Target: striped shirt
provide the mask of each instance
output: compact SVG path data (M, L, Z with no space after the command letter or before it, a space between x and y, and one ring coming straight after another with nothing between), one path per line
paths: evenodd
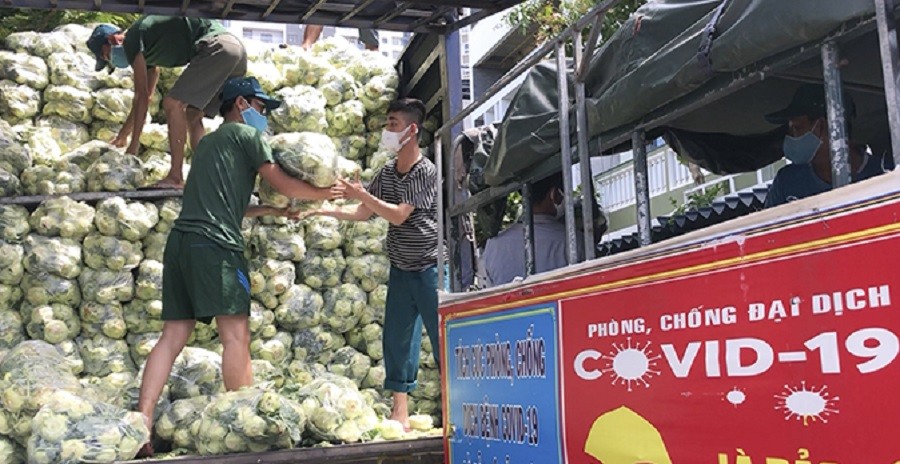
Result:
M368 190L372 195L388 203L395 204L409 204L415 207L406 221L399 225L390 224L387 237L387 253L392 266L407 271L421 271L437 264L437 240L438 236L437 217L437 195L438 183L436 167L429 159L423 157L404 175L397 171L396 159L389 161L370 183Z

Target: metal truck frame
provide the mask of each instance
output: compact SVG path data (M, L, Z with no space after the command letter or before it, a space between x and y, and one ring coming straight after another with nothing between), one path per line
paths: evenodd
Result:
M580 264L570 251L569 266L483 291L442 294L440 314L443 392L447 463L501 462L540 463L771 463L900 462L900 456L882 430L890 430L896 406L877 407L880 390L900 381L894 372L900 352L900 320L890 310L890 294L900 283L891 259L900 249L900 171L850 186L848 132L841 92L840 45L877 31L894 160L900 161L900 76L895 3L891 0L873 0L876 14L845 24L819 41L770 56L655 110L627 126L600 135L594 155L630 141L634 151L636 206L641 249L591 261L594 243L586 243L587 261ZM821 58L826 91L834 191L652 244L645 133L809 59ZM589 161L584 90L585 50L593 50L599 22L616 1L602 2L504 76L487 93L497 92L555 50L558 69L566 68L565 43L574 42L576 144L584 162ZM565 185L568 249L577 249L571 173L573 162L566 75L558 73L561 166ZM529 185L547 172L480 192L457 204L451 190L444 194L448 222L519 189L527 205ZM533 221L526 208L526 273L534 273ZM440 136L490 98L487 94L446 122ZM586 49L581 42L583 29L593 24ZM458 244L442 224L451 253ZM814 399L815 407L798 406L800 397ZM870 354L878 363L851 363ZM585 220L585 237L592 237L591 220ZM582 169L582 182L591 182L589 169Z

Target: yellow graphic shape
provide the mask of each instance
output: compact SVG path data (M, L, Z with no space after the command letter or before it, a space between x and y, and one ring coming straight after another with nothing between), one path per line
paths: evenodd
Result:
M585 444L585 452L604 464L672 464L664 442L658 430L644 418L627 407L623 406L603 414L594 421Z

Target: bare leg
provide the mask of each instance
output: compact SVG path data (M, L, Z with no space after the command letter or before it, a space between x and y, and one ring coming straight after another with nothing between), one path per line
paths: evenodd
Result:
M252 385L253 379L249 347L250 341L249 319L247 315L225 315L215 317L220 340L224 347L222 367L223 377L226 390L231 391L237 390L243 387Z
M195 320L165 321L162 334L158 342L152 350L146 362L141 384L138 408L143 415L148 427L152 432L152 421L154 410L163 389L169 379L174 361L181 352L188 340L194 328Z
M379 50L379 46L377 44L373 45L372 44L369 44L365 45L366 50L373 51L377 51Z
M302 46L304 49L309 50L312 46L319 38L325 26L317 25L305 25L304 36Z
M390 419L395 420L401 423L407 432L409 428L408 397L407 393L395 392L393 394L393 404L392 413Z
M184 183L182 169L184 157L184 149L186 141L188 129L188 122L186 112L186 104L167 96L163 100L163 107L166 113L171 160L171 165L169 174L162 180L155 185L158 187L170 187L182 188Z
M192 150L196 150L197 146L206 133L203 124L204 111L188 106L186 112L189 134L189 140Z

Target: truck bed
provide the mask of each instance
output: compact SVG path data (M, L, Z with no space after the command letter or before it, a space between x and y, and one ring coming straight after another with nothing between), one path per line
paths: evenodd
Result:
M178 458L161 460L156 459L127 461L121 464L163 464L254 464L258 463L273 464L295 464L318 463L339 464L347 463L372 464L414 463L419 464L443 464L444 448L441 437L341 445L331 447L299 449L212 456L187 456Z

